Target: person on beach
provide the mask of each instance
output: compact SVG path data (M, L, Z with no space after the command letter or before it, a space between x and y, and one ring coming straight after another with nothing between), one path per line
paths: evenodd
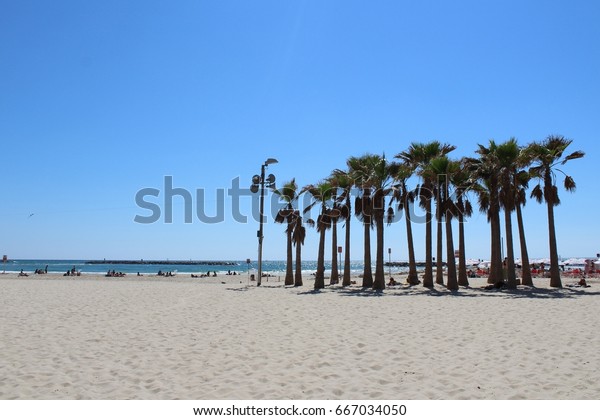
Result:
M587 288L591 287L591 286L587 284L585 277L582 277L577 284L569 284L565 285L568 287L577 288Z
M28 276L28 275L26 272L25 274L22 268L21 271L19 274L19 276L23 277L24 276Z

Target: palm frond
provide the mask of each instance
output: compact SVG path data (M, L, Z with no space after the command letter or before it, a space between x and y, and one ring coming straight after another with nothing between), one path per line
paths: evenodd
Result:
M545 197L547 202L549 201L555 206L561 205L560 204L560 197L559 199L558 189L556 185L552 185L550 189L550 199L549 197Z
M468 200L467 199L464 203L463 215L466 217L471 217L473 213L473 210L471 202Z
M565 157L561 163L564 165L565 164L569 161L572 160L582 158L586 155L585 154L583 151L577 151L570 154L566 157Z
M386 221L387 225L391 225L393 222L395 214L393 209L392 207L388 207L386 214Z
M538 203L542 203L543 201L544 195L540 184L537 184L532 190L530 194L530 197L535 199Z
M576 189L576 184L574 180L571 176L566 176L564 180L564 187L567 191L572 192L574 192Z

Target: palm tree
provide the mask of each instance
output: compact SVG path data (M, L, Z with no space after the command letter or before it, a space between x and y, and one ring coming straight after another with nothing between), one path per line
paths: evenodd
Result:
M332 188L331 193L331 208L329 212L331 220L332 237L331 244L331 270L330 283L331 285L339 283L339 277L337 257L337 249L338 245L337 240L337 226L338 220L342 218L341 207L337 199L338 195L338 189L335 177L330 176L327 181L329 182Z
M499 147L499 151L505 150L503 159L505 168L502 171L502 177L503 183L500 198L503 209L504 207L506 222L505 221L507 244L507 283L508 287L515 287L518 283L516 276L512 238L510 211L516 211L522 264L521 271L521 284L529 286L533 286L526 241L521 207L526 204L526 192L530 177L529 172L525 170L531 163L529 154L526 148L519 147L513 138Z
M426 173L430 173L432 184L434 188L433 193L434 201L436 205L435 214L436 226L437 230L436 237L436 284L443 285L444 283L443 266L443 248L442 225L444 200L442 199L444 185L447 181L447 174L439 172L439 169L435 166L439 163L435 160L439 158L435 156L425 168Z
M393 209L386 209L385 197L393 190L390 185L391 181L398 171L399 164L387 161L384 155L380 156L372 154L366 154L360 158L358 162L353 162L353 169L355 174L359 175L364 198L368 192L369 195L368 206L362 204L363 210L367 210L371 225L375 223L377 236L376 249L376 263L375 278L372 284L373 289L378 290L385 290L384 262L384 222L387 213L389 224L393 215Z
M390 225L394 215L393 209L391 207L386 210L386 197L394 190L391 186L391 181L397 176L400 166L398 163L386 161L385 154L378 156L373 155L373 159L368 159L367 162L373 165L367 170L370 172L369 183L374 190L373 201L373 217L375 222L377 238L376 245L376 254L375 277L373 287L376 290L385 290L384 261L384 222L387 214L387 221Z
M523 218L521 208L525 206L526 202L526 191L530 179L529 172L525 170L522 170L515 174L516 188L516 198L515 205L516 212L519 235L521 254L521 284L528 286L533 286L533 282L531 272L526 241ZM524 167L528 166L529 162L525 161L521 158L521 165ZM521 156L525 155L523 151L525 149L521 149Z
M299 211L296 209L294 220L292 227L292 240L295 246L296 253L294 286L298 287L303 285L302 277L301 258L301 248L304 243L306 232L302 222L302 217Z
M308 219L307 223L312 226L316 226L317 231L320 235L317 263L317 268L315 278L314 289L321 289L325 287L324 280L324 274L325 270L324 261L325 239L325 231L331 227L331 221L330 210L327 206L327 202L331 199L332 187L328 182L322 181L315 185L308 185L302 190L309 193L313 201L304 211L305 214L312 209L315 205L320 205L320 213L316 222L312 219Z
M451 221L454 210L450 196L449 185L449 181L453 173L457 172L459 168L458 162L450 160L447 156L440 156L432 159L427 167L426 172L432 179L435 178L439 181L436 186L437 194L437 204L438 226L441 227L443 218L445 222L447 261L447 288L451 290L458 290L458 285L454 253L454 248ZM443 283L443 275L441 261L438 261L438 276L442 273L442 285ZM441 259L440 248L440 242L438 239L438 259ZM440 239L441 234L438 229Z
M354 179L361 192L360 196L357 196L355 200L355 215L363 222L364 232L364 246L363 275L362 288L373 287L373 279L371 261L370 236L370 231L373 226L373 204L371 192L371 187L368 182L370 174L366 168L370 166L367 160L372 159L372 155L366 155L359 157L350 157L347 162L351 175Z
M459 234L459 253L458 276L458 286L469 287L466 265L466 252L465 239L464 222L465 217L471 217L472 213L472 206L467 196L467 193L471 187L469 183L470 179L470 174L466 169L464 161L462 159L459 169L451 175L451 182L455 191L456 200L454 204L458 218Z
M446 155L455 149L455 146L447 144L442 144L436 140L429 143L412 143L407 150L396 155L396 158L400 159L420 176L423 182L417 189L420 200L420 205L426 210L426 246L425 271L423 281L423 286L429 288L434 288L433 279L432 234L432 227L431 222L432 216L431 201L434 195L435 180L432 180L424 175L425 168L433 158ZM441 242L441 236L437 239Z
M539 202L545 201L547 205L549 234L550 260L550 287L562 287L560 275L555 225L554 207L560 204L556 182L557 171L564 175L564 189L570 192L576 191L576 184L572 177L567 175L561 170L555 167L559 164L563 165L569 161L583 157L585 153L581 151L574 152L563 158L563 154L572 141L560 136L550 136L541 142L535 142L528 146L527 151L534 165L530 170L531 176L540 180L530 194Z
M517 285L514 252L512 229L512 213L516 206L516 191L515 187L516 181L514 178L518 165L518 161L520 154L520 149L515 138L509 140L499 145L496 151L500 167L499 179L500 183L499 199L501 208L503 208L505 217L505 229L507 250L506 261L506 266L507 288L514 289Z
M415 257L411 218L411 205L413 205L414 207L415 195L414 191L409 191L407 184L407 179L411 177L413 172L409 166L405 164L402 164L395 178L399 182L394 191L394 199L398 202L397 207L399 211L404 211L407 235L407 242L409 261L409 270L407 279L408 285L415 285L419 283Z
M351 209L351 195L354 184L354 180L350 173L342 170L337 169L332 172L330 179L333 185L340 189L342 193L337 196L338 208L340 212L339 219L345 221L345 235L344 264L342 286L351 286L351 271L350 267L351 263L350 258L350 225L352 212Z
M274 189L273 191L285 204L285 206L279 210L275 218L275 223L285 223L287 224L285 232L287 239L287 247L286 272L284 284L287 285L294 285L293 270L292 247L292 235L296 214L294 204L298 199L298 187L294 178L290 181L285 183L281 189Z
M441 193L443 180L442 182L438 176L436 182L434 185L434 201L436 205L435 214L436 226L437 230L436 237L436 284L442 285L444 284L443 265L443 246L442 227L443 209L442 211L443 201L441 198L442 192Z
M500 220L499 189L499 178L500 166L496 152L498 147L494 140L490 140L488 148L480 144L476 152L480 158L466 158L465 161L468 169L471 173L471 179L473 183L473 190L477 193L480 211L487 213L487 219L490 224L491 236L491 256L490 273L488 277L488 283L494 284L503 280L501 248Z

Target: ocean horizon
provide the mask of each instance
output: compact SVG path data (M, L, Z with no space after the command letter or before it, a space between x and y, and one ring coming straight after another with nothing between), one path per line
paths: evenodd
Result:
M160 271L182 274L202 274L215 272L222 275L235 272L239 274L253 273L257 272L257 262L252 260L249 264L244 260L228 260L224 259L212 261L208 260L198 261L188 260L100 260L63 259L10 259L2 264L1 271L9 273L17 273L22 270L27 273L32 273L38 270L46 270L50 273L64 273L73 269L84 274L105 274L111 270L128 274L156 274ZM276 276L286 274L286 260L264 260L262 264L262 271ZM598 259L593 257L583 257L579 258L562 258L560 263L575 267L585 266L585 259ZM316 272L317 260L303 260L302 265L302 274L311 274ZM352 260L351 265L351 275L361 274L364 268L362 260ZM407 266L386 266L386 272L391 269L395 273L403 273L407 271ZM529 260L534 263L546 262L547 258L539 258ZM331 270L331 259L325 262L326 271ZM392 261L392 264L406 265L407 261ZM337 263L341 272L343 269L343 260L341 265Z
M257 269L257 262L253 261L249 264L241 260L217 260L213 261L205 260L197 262L190 260L105 260L74 260L68 259L64 260L42 259L10 259L0 268L8 273L17 273L22 270L27 273L31 273L37 270L46 270L50 273L64 273L73 269L84 274L105 274L111 270L128 274L156 274L160 271L182 274L204 274L208 272L223 275L235 272L239 274L255 273ZM280 275L285 274L286 266L286 260L263 260L262 265L262 272L274 275ZM302 262L302 274L309 274L315 272L317 267L317 261L307 260ZM351 261L351 274L361 273L363 269L363 261ZM326 261L325 266L326 270L331 270L331 261ZM395 272L402 271L394 267Z

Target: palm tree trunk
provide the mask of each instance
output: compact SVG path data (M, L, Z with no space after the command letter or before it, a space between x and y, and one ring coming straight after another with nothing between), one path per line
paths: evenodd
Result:
M507 287L511 289L515 289L517 285L515 268L514 255L513 241L512 230L512 224L511 211L506 209L504 210L505 216L505 225L507 248L507 257L506 261L507 275Z
M439 199L436 203L436 213L437 233L436 242L437 240L436 259L437 257L436 266L436 284L444 285L443 259L443 253L442 220L442 214L440 206Z
M363 276L362 287L366 287L371 288L373 285L373 280L371 262L370 237L370 231L371 227L370 224L365 222L364 225L364 265Z
M301 245L300 241L297 241L296 246L295 276L294 287L298 287L303 285L302 277L301 258Z
M350 203L347 199L348 213L348 218L346 219L345 238L345 249L344 266L343 279L342 286L351 286L350 257L350 222L351 218L350 207Z
M324 263L325 238L325 228L321 227L319 244L318 253L317 268L316 272L315 279L314 289L321 289L325 287L324 282L324 274L325 270Z
M432 224L431 199L426 199L426 246L425 271L423 279L423 286L429 288L434 288L433 278L432 245Z
M412 231L412 224L411 224L409 200L406 200L404 204L405 211L406 215L406 224L408 248L409 262L409 271L407 280L410 285L414 285L419 283L415 257L413 236Z
M547 202L548 212L549 239L550 251L550 287L562 288L562 284L560 274L558 259L557 243L555 231L555 224L553 207L554 207L552 202Z
M496 205L491 211L490 217L491 237L491 253L490 272L488 278L488 283L495 284L503 280L502 260L501 253L501 244L500 223L499 210Z
M528 253L525 235L523 219L522 215L521 206L518 204L516 207L516 211L519 234L521 252L522 270L522 279L521 284L528 286L533 286L531 271L529 262Z
M332 219L332 251L331 270L330 285L337 284L339 283L338 263L337 258L337 218Z
M288 222L286 234L287 238L287 253L286 270L286 274L284 284L287 285L294 285L293 270L293 262L292 239L292 226L291 222Z
M376 260L375 279L373 285L373 290L385 290L384 259L384 229L383 214L380 215L378 214L375 221L376 223Z
M459 233L459 255L458 278L458 286L468 287L469 284L466 267L466 257L464 223L464 218L463 213L459 211L458 219Z
M447 210L445 218L446 232L447 263L447 288L454 291L459 289L458 285L454 252L453 236L452 232L451 217L450 210Z

